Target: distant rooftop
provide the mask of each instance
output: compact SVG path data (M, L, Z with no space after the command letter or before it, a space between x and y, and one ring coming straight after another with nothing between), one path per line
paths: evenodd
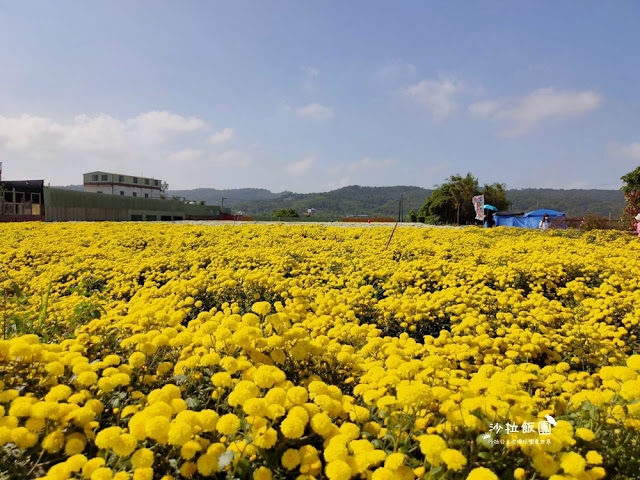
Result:
M133 177L141 179L148 179L155 180L155 177L149 177L132 175L119 173L115 173L102 171L91 171L93 172L88 172L83 174L83 176L92 175L108 175L112 177L124 177L133 178Z
M151 188L154 189L161 189L163 183L161 180L150 177L137 176L120 174L101 171L94 171L83 174L83 181L86 190L88 185L101 185L105 184L130 186Z

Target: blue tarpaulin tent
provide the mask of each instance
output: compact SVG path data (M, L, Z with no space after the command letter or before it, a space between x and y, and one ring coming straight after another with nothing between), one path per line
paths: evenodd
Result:
M524 221L524 212L506 211L500 211L494 214L495 224L496 227L501 226L517 227L521 227L526 228Z
M537 229L541 220L545 214L549 215L552 228L559 229L557 228L567 229L565 215L563 212L547 209L539 209L524 214L509 212L498 212L495 214L496 226L507 226L527 228Z
M559 211L548 209L539 209L531 212L525 213L524 216L527 220L527 224L528 228L538 228L540 222L545 214L549 216L552 228L561 228L566 229L567 227L564 213Z

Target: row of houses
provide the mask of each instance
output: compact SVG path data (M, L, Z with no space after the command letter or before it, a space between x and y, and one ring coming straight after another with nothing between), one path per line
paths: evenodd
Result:
M83 191L76 191L45 186L43 180L2 181L2 165L0 161L0 222L27 221L163 221L236 219L229 210L213 205L206 205L166 198L165 192L166 184L158 179L131 176L98 171L83 174Z

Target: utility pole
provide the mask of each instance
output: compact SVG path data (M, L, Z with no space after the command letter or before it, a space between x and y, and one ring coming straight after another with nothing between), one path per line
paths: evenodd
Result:
M398 218L398 222L403 222L404 212L404 193L402 193L400 198L399 201L399 207Z

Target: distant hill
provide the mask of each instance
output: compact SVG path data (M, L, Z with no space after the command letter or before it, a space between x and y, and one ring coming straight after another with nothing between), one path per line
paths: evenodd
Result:
M280 197L285 193L274 193L266 189L251 188L233 189L228 189L199 188L190 190L171 190L167 193L170 197L174 196L183 197L189 200L203 201L208 204L219 205L223 197L225 197L224 202L226 206L232 206L240 203L275 199Z
M288 191L276 193L269 190L256 188L226 189L201 188L189 190L172 190L168 192L169 197L175 196L214 205L220 205L222 197L225 197L224 205L235 212L240 210L246 215L257 217L270 217L276 210L292 208L301 213L313 207L316 211L315 216L320 219L337 219L350 215L386 216L396 218L398 213L398 201L401 194L405 194L404 208L405 216L411 210L418 211L426 199L431 194L431 190L413 186L369 187L360 186L350 186L327 192L302 194ZM564 211L568 217L581 217L589 212L602 216L620 217L624 204L624 198L622 192L618 190L575 189L571 190L553 189L515 189L506 191L512 210L530 211L539 208L546 208ZM62 188L82 191L82 185L71 185L57 188Z
M204 200L208 203L219 204L221 196L227 197L224 203L236 211L241 210L247 215L262 217L269 216L278 210L292 208L301 213L310 208L315 208L317 218L339 218L349 215L363 215L396 217L398 212L398 200L401 194L405 192L405 215L411 210L418 211L432 190L411 186L376 187L349 186L328 192L303 194L290 192L275 193L262 189L221 190L201 189L180 192L180 196L199 201ZM523 189L507 190L507 195L513 210L530 211L539 208L546 208L564 211L568 217L581 217L589 212L602 216L620 217L624 204L624 197L620 190L599 190ZM251 197L244 196L247 191ZM177 192L169 192L173 196Z
M238 203L232 207L254 216L269 216L281 208L292 208L301 213L311 208L315 208L317 217L337 219L351 215L363 215L393 217L397 217L400 197L404 193L404 209L405 215L411 210L418 210L432 191L420 187L408 186L378 187L349 186L332 191L320 193L300 194L289 192L284 192L278 197L272 199Z
M570 190L552 189L519 189L507 191L507 196L512 205L512 210L530 211L539 208L547 208L565 212L567 217L582 217L588 212L603 216L610 215L615 219L620 217L625 203L622 191L616 190L574 189Z

